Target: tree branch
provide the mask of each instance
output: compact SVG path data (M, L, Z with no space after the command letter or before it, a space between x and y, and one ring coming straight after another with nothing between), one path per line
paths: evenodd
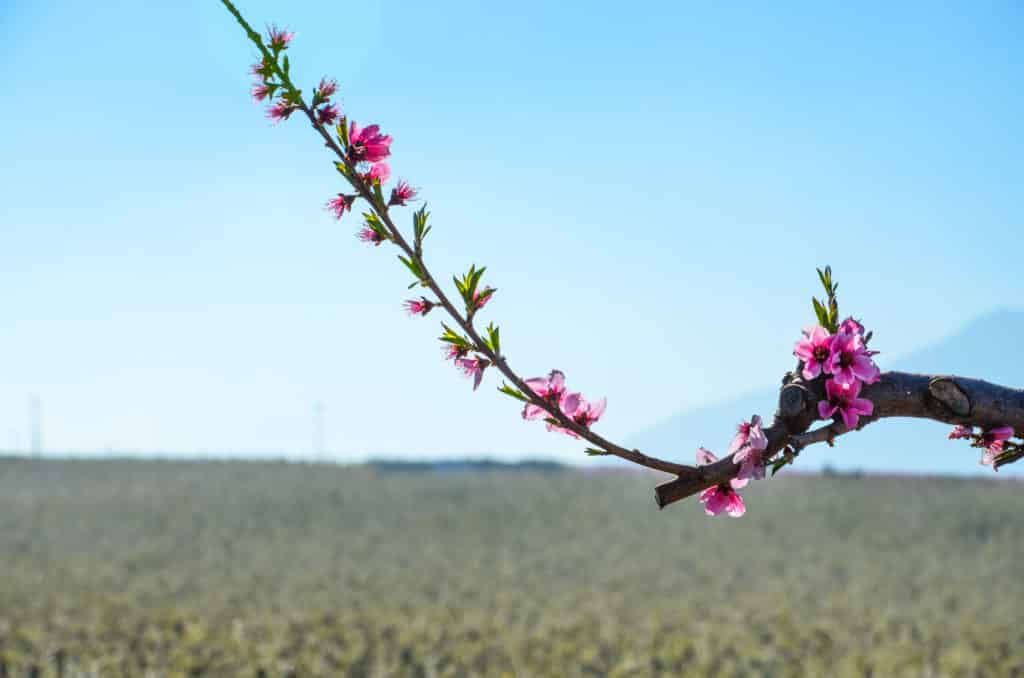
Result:
M1003 426L1012 426L1016 432L1024 431L1024 390L1007 387L977 379L961 377L920 375L894 371L883 373L877 383L865 386L861 395L874 403L874 413L868 417L862 417L857 430L879 419L895 417L923 418L954 425L976 426L986 430ZM779 408L772 425L765 430L768 446L764 454L767 459L791 445L797 451L809 445L824 442L831 443L835 438L850 432L840 420L814 430L809 430L816 417L817 402L824 397L822 379L807 383L791 374L787 376L779 398ZM656 488L655 497L660 508L735 477L740 468L729 456L709 465L700 467Z

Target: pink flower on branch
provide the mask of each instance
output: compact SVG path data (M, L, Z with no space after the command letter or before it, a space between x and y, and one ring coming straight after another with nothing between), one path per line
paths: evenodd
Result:
M318 109L316 113L317 121L321 126L332 126L337 120L341 113L339 108L333 104L327 104Z
M372 185L374 181L378 181L382 184L387 182L391 175L390 166L384 162L379 162L371 166L369 171L364 174L363 178L365 182Z
M972 438L974 434L972 426L958 425L948 434L948 440Z
M354 120L350 126L348 151L350 161L354 164L361 162L375 163L385 159L390 155L391 136L380 134L378 125L370 125L361 129Z
M849 386L843 386L834 379L830 379L826 384L827 399L818 402L819 415L821 419L832 419L837 411L841 414L842 419L848 430L853 430L858 426L860 416L870 416L873 412L874 405L870 400L859 397L861 389L860 382L855 381Z
M270 88L264 83L260 82L253 85L251 92L252 99L256 102L261 102L269 96Z
M856 334L839 333L832 339L831 353L825 370L832 374L835 381L840 385L849 386L855 383L858 379L868 384L876 383L880 377L880 371L871 358L874 352L868 351L862 337Z
M443 347L444 360L457 360L468 355L469 351L467 348L453 344L448 344Z
M733 454L739 451L744 447L749 445L758 449L765 449L767 446L767 439L762 429L762 418L758 415L753 415L750 422L742 422L737 427L737 433L730 444L729 453Z
M852 335L864 335L865 329L861 323L851 317L847 317L839 326L839 333L851 334Z
M606 410L607 399L603 398L595 403L591 403L579 392L566 394L561 401L561 407L563 414L580 427L587 428L598 421ZM560 431L575 438L581 438L578 434L571 430L563 428L549 421L548 426L548 431Z
M765 462L763 454L767 447L768 441L762 429L762 421L759 415L754 415L750 422L741 423L738 427L738 432L730 445L729 453L734 454L733 461L742 465L737 477L741 479L763 479L765 475Z
M369 226L364 226L356 234L358 239L362 242L378 246L387 239L380 233Z
M491 365L489 360L476 356L471 358L459 358L455 359L455 363L458 368L462 370L465 376L472 378L474 382L473 389L477 390L482 380L485 369Z
M705 513L710 516L717 516L724 512L733 517L739 517L745 514L746 509L742 498L736 490L745 486L749 481L736 477L726 483L722 483L704 490L701 494L699 500L704 506ZM717 461L717 457L710 451L700 446L697 451L697 462L698 466L712 463Z
M805 330L805 337L796 344L794 353L804 364L802 372L803 377L808 380L814 379L824 371L828 372L827 364L832 352L832 337L824 327L815 326L809 330Z
M269 62L261 61L254 64L250 67L250 74L262 81L263 81L272 76L273 72L272 66Z
M562 401L566 394L565 377L561 371L555 369L546 377L526 379L525 383L534 394L556 407L561 407ZM547 416L547 411L534 403L527 403L524 407L522 418L528 420L535 420Z
M322 78L317 89L317 95L321 100L325 101L337 92L337 83L335 79Z
M426 316L437 304L423 297L418 300L406 300L403 304L408 314L412 316Z
M472 308L473 312L479 311L486 306L496 290L490 287L487 287L482 290L475 292L473 296L473 306Z
M1005 441L1013 437L1015 432L1013 428L1008 426L987 430L978 439L976 445L980 447L984 447L985 451L979 463L983 465L993 465L994 459L1003 452Z
M294 104L283 99L281 99L267 109L266 115L275 125L287 119L298 109Z
M356 196L352 195L347 195L339 193L336 197L327 202L325 208L334 213L335 218L340 220L346 211L350 211Z
M405 180L399 180L395 188L392 189L389 205L394 206L404 206L409 201L413 200L417 195L418 191L410 186Z
M271 49L278 50L286 49L289 44L294 37L295 33L284 29L280 29L276 26L272 25L268 28L268 38Z

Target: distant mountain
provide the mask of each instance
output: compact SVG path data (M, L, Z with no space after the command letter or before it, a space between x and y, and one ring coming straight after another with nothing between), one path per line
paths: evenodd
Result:
M904 419L889 419L870 425L861 432L840 438L834 448L818 445L808 449L799 466L807 470L829 467L841 470L972 474L993 472L977 463L980 454L961 441L947 441L948 426L932 421ZM954 374L984 379L1009 386L1024 387L1024 311L1000 310L977 317L956 333L892 363L882 360L881 369L936 374ZM689 457L699 444L718 452L725 450L738 421L758 412L768 420L776 408L777 390L767 389L725 402L680 413L632 437L627 443L653 454L682 460L680 455ZM1000 474L1024 476L1024 461L1001 469Z

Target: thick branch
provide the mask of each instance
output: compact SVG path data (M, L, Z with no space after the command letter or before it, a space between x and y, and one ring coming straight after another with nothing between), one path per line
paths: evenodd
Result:
M874 403L874 414L870 417L862 417L858 429L882 418L901 417L929 419L949 424L975 426L987 429L1010 425L1018 432L1024 431L1024 390L1011 388L972 378L922 375L887 371L878 382L864 387L861 395ZM766 456L771 457L789 445L799 449L819 442L829 442L849 431L840 421L809 431L814 420L818 400L823 397L821 380L805 384L798 379L788 380L780 393L779 410L771 426L765 430L768 441ZM698 468L656 488L655 495L658 506L662 507L735 477L739 469L730 456L709 465Z

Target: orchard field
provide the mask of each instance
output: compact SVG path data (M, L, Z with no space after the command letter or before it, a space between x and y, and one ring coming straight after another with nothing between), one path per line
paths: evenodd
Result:
M693 499L658 512L651 496L657 475L634 471L398 472L362 467L273 463L54 461L0 459L0 676L687 676L1024 676L1024 484L1010 480L785 475L745 490L749 514L741 519L707 518Z

